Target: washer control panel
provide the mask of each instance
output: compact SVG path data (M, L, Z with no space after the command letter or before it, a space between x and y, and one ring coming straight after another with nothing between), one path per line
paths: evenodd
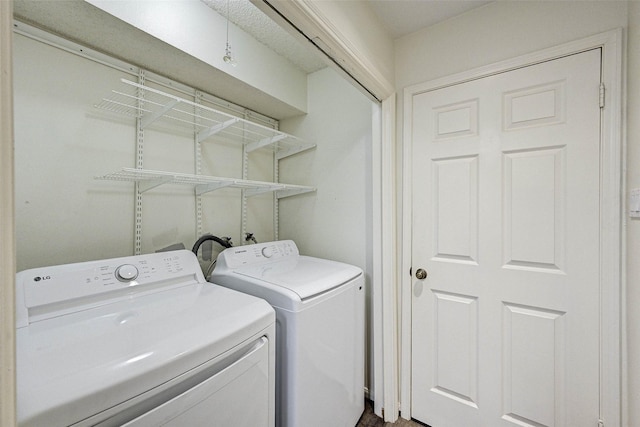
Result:
M18 323L24 322L21 316L40 319L80 310L84 307L85 302L90 306L100 305L102 300L110 300L115 297L134 294L140 292L150 293L192 283L204 283L205 279L196 257L190 250L180 250L127 257L32 269L17 273L16 280ZM33 315L25 314L31 311Z
M230 268L236 268L240 266L261 263L289 257L295 257L299 255L298 249L295 243L291 240L285 240L281 241L277 241L240 246L227 249L220 253L217 262L219 267L223 265Z

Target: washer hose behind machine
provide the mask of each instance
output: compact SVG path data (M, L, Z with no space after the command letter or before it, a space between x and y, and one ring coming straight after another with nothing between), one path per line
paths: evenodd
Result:
M197 253L201 245L206 241L210 240L214 241L218 243L222 246L226 248L230 248L233 246L230 238L220 238L211 234L205 234L198 239L195 243L192 249L192 252L197 255Z
M230 237L220 238L211 234L205 234L198 239L193 246L192 251L197 257L198 251L201 245L205 242L210 240L215 242L219 244L225 248L229 248L233 247ZM208 278L212 271L215 265L217 260L215 258L205 272L205 278Z

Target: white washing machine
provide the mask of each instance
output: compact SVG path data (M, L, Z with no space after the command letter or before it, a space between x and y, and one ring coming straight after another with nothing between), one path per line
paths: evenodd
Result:
M229 248L220 253L210 281L266 300L276 309L276 425L280 427L354 427L364 411L364 279L362 270L352 265L300 255L294 242L288 240Z
M206 282L195 255L184 250L27 270L17 274L17 406L19 426L247 426L273 426L275 422L275 312L264 300Z

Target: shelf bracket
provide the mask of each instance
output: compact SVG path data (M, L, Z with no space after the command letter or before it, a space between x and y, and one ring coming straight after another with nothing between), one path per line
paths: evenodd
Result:
M195 187L196 196L200 196L206 193L210 192L233 185L234 184L233 180L228 182L221 182L206 184L200 184Z
M257 150L268 145L274 144L279 141L286 138L288 136L285 134L279 134L272 137L268 137L258 141L250 143L246 145L246 149L247 153Z
M301 188L299 189L285 189L276 191L276 198L279 199L297 195L316 191L316 189L314 188Z
M317 146L314 144L310 145L300 145L290 148L282 150L279 150L276 154L276 158L279 160L310 149L314 148Z
M211 136L240 121L240 118L234 118L218 124L206 129L204 129L197 134L197 140L199 143Z
M141 126L143 129L155 122L169 111L177 104L180 102L179 99L173 99L160 110L152 114L148 114L144 115L141 119Z
M161 178L146 180L142 180L138 182L138 188L140 193L144 193L152 189L165 184L169 183L173 181L173 177L161 177Z
M245 196L250 197L261 194L275 191L284 187L284 185L268 185L270 186L261 187L257 188L245 189Z

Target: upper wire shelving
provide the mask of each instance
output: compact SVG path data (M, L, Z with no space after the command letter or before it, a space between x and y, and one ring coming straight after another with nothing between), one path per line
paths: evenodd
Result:
M315 147L316 145L286 133L220 111L156 89L125 79L120 79L123 84L121 89L113 89L109 96L103 99L94 107L134 118L140 118L142 130L160 120L168 121L185 128L189 132L196 132L196 142L203 142L214 135L218 135L243 144L247 153L264 148L269 148L273 150L278 160Z

